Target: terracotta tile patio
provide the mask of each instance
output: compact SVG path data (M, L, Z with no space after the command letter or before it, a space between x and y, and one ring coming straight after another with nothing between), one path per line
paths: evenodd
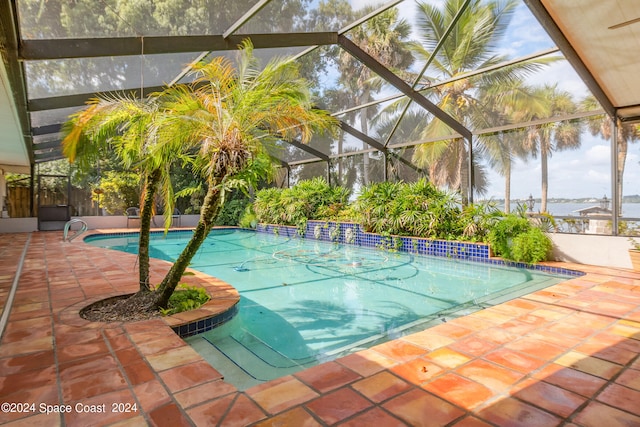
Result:
M568 264L562 266L585 271L586 275L447 323L242 391L223 381L222 375L172 332L171 327L194 318L194 314L130 323L90 323L78 317L78 310L87 304L107 296L136 291L136 258L132 255L92 247L81 242L63 243L60 232L0 235L0 301L4 307L25 244L30 239L12 311L0 345L0 402L29 404L0 411L0 423L13 426L191 425L258 426L515 426L640 426L640 274L627 270ZM217 296L216 301L195 315L210 315L237 301L237 294L227 284L198 273L186 281L203 284ZM163 261L153 261L153 281L157 282L169 266Z

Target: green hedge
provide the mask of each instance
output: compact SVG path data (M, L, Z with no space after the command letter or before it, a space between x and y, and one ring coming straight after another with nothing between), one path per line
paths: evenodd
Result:
M489 202L474 204L462 208L457 196L438 189L424 179L411 183L375 183L363 188L358 198L353 203L348 203L349 191L340 187L331 187L321 178L306 181L302 181L292 188L286 189L268 188L257 192L253 204L247 208L240 224L246 226L258 222L262 223L297 226L301 231L305 229L308 220L339 221L348 221L360 223L366 231L386 235L402 235L438 239L489 242L495 254L519 262L534 263L547 259L551 249L551 240L527 219L524 213L506 215L495 207L495 203Z

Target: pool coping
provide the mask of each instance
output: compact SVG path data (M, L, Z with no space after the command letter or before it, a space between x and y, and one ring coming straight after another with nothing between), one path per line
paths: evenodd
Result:
M240 297L239 292L230 284L194 269L188 268L187 273L179 282L204 288L211 299L197 309L160 317L179 337L184 338L214 329L230 320L237 314ZM123 294L116 294L107 296L102 296L78 303L65 309L63 313L69 312L71 315L62 314L66 320L71 323L75 317L74 312L80 310L86 306L95 302ZM139 230L89 230L82 240L82 244L87 244L84 239L94 236L124 236L139 233ZM170 230L166 233L191 233L193 230ZM152 230L151 234L164 234L164 230ZM155 261L172 265L170 261L156 260Z

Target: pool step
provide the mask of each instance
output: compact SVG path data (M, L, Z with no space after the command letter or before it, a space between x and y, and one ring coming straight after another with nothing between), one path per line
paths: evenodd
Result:
M257 338L249 339L245 336L242 342L230 336L209 341L214 347L232 361L245 372L254 378L262 381L266 381L296 372L311 364L302 365L276 352L265 344L260 342Z
M246 329L242 328L239 332L235 332L231 335L237 342L255 354L267 363L276 368L288 368L298 366L305 366L316 363L316 357L308 356L298 358L290 357L276 350L271 346Z

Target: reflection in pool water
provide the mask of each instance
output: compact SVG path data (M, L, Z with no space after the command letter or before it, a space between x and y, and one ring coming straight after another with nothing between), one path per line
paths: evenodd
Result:
M239 314L228 323L214 330L185 339L224 375L225 379L242 389L259 382L279 377L427 326L429 322L437 322L558 283L566 278L529 270L436 257L431 257L302 239L294 239L234 229L212 231L192 261L191 267L231 283L240 293ZM151 256L171 261L176 258L190 237L190 231L151 234ZM137 252L137 235L119 236L89 236L87 243L133 253Z

